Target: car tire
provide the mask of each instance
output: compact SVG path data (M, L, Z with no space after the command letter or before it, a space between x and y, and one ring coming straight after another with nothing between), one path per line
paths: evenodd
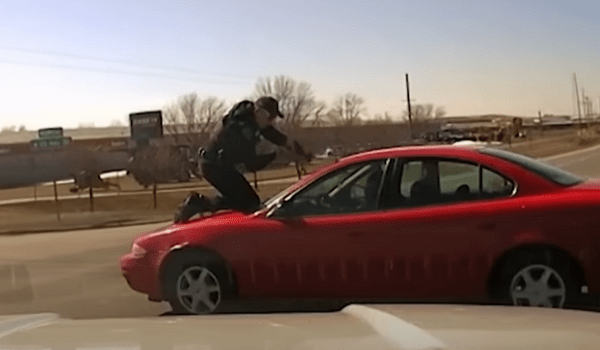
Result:
M163 288L167 300L171 306L174 314L207 314L219 312L223 308L224 300L231 295L231 287L227 281L227 273L223 263L212 261L204 261L200 259L192 257L188 254L181 254L170 261L164 273Z
M501 273L500 280L496 285L498 289L495 294L504 301L516 306L531 306L561 308L576 300L579 294L569 269L569 258L563 254L559 254L548 250L530 250L519 252L509 257Z

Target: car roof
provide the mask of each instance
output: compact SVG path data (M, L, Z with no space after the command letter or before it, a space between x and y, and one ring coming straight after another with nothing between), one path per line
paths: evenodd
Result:
M435 145L413 146L401 146L372 150L353 154L341 159L339 162L350 163L374 159L394 157L419 156L429 156L433 155L442 156L462 156L473 155L477 150L487 147L480 145L474 144L472 145L462 145L458 146L454 145Z
M548 180L507 160L480 152L480 150L498 148L491 145L476 144L450 145L420 145L398 146L359 152L340 159L334 163L318 168L289 188L289 194L327 173L352 164L390 158L432 157L447 158L453 158L465 161L483 164L493 170L501 173L519 184L521 193L535 193L547 191L556 188L557 185L553 184Z

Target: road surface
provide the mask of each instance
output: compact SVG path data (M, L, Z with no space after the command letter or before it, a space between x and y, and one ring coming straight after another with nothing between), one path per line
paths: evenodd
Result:
M153 224L140 226L53 233L34 234L15 236L0 236L0 314L8 314L42 312L55 312L69 318L94 318L156 316L169 310L168 305L148 302L144 296L129 289L121 275L118 264L119 257L129 251L133 239L140 234L160 227L165 224ZM592 177L600 177L600 146L546 159L550 163L556 164L581 175Z
M591 178L600 178L600 145L593 147L546 158L544 160L549 163L579 175Z

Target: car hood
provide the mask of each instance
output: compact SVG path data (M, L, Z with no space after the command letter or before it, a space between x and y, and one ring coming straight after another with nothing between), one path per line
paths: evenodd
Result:
M53 314L10 316L0 317L0 349L208 349L443 349L563 349L567 348L597 349L600 342L600 314L587 312L549 309L490 306L429 305L351 305L338 312L325 313L190 316L182 317L172 316L152 318L123 319L75 320L62 319Z
M260 213L254 214L247 214L236 211L229 210L223 211L217 213L199 217L182 223L172 223L168 225L143 234L137 239L142 240L150 239L154 237L177 232L196 231L200 228L212 227L213 226L218 226L224 223L241 222L254 218Z

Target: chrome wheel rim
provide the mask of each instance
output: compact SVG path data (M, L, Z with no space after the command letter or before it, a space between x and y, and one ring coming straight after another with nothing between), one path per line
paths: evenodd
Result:
M523 306L553 307L559 308L564 305L566 298L566 288L563 280L557 271L545 265L531 265L524 268L517 273L511 281L510 290L510 294L514 305Z
M218 306L221 300L221 289L218 280L214 274L206 268L198 266L193 266L184 270L177 279L177 296L180 303L188 312L195 314L205 314L213 312Z

